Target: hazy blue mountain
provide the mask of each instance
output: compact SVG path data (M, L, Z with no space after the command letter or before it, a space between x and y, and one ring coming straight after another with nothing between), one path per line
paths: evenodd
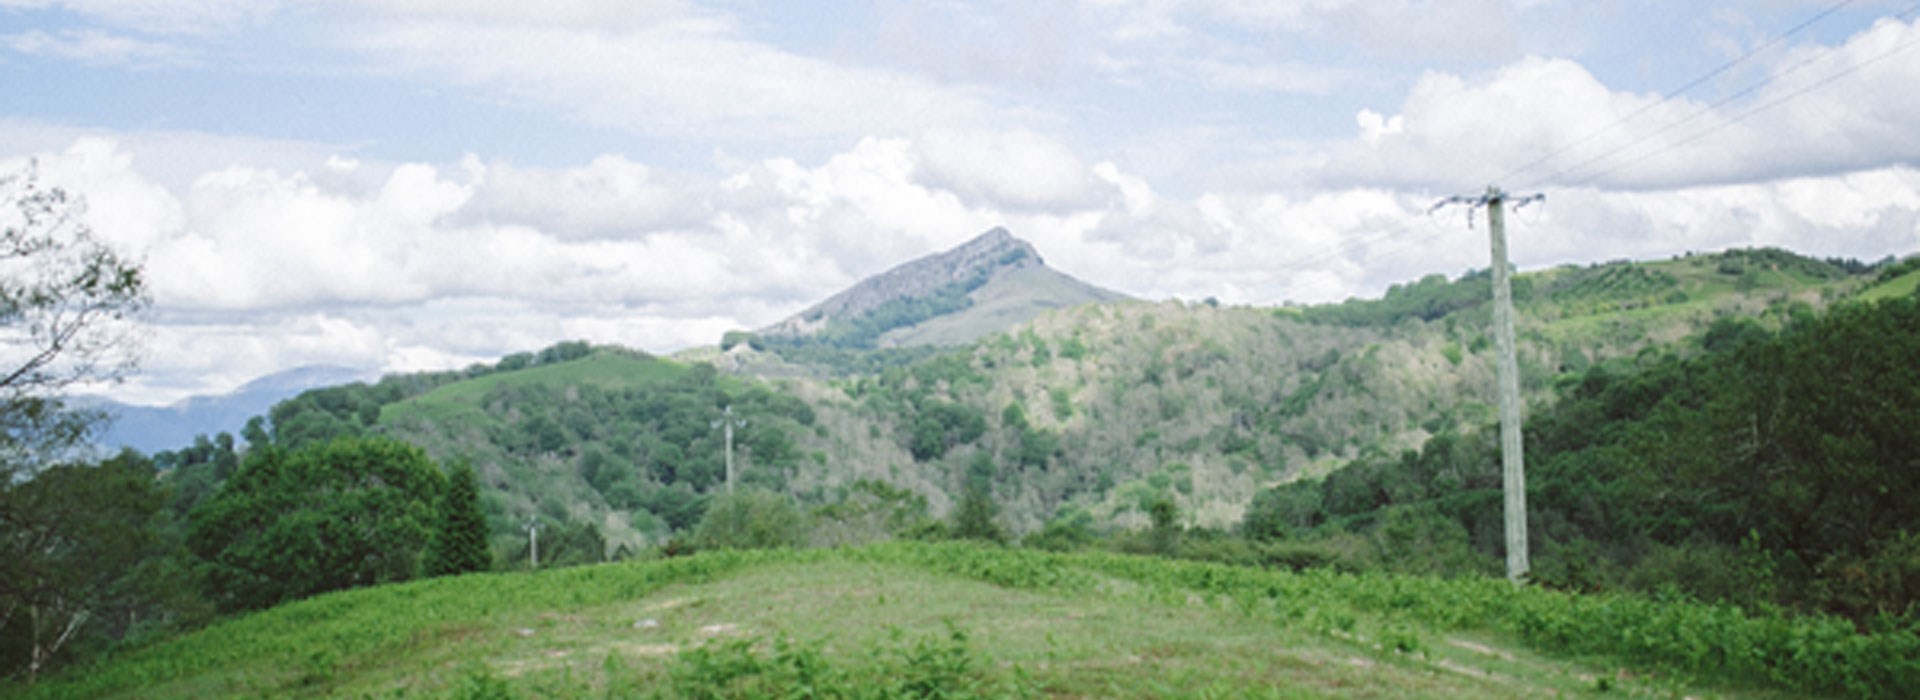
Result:
M274 404L310 389L371 380L378 378L378 371L335 366L304 366L256 378L228 394L190 397L167 406L139 406L107 401L98 405L114 419L95 443L113 450L128 447L147 453L180 448L189 445L197 434L212 435L223 431L237 434L251 416L266 414Z

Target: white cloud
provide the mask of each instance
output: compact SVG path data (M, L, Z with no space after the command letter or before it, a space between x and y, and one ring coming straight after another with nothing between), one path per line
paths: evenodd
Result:
M684 226L698 222L709 214L703 200L708 196L687 178L666 173L620 156L603 155L580 168L520 168L504 162L483 163L472 157L463 165L475 179L476 191L472 204L462 209L462 217L497 224L520 224L542 229L567 238L612 237L665 227Z
M1288 37L1331 38L1373 53L1446 59L1481 58L1510 54L1516 44L1516 8L1513 3L1494 0L1214 0L1098 0L1090 4L1118 15L1109 36L1118 41L1191 41L1199 37L1217 37L1253 31L1269 42Z
M1385 117L1371 110L1363 109L1356 116L1356 121L1361 131L1361 140L1370 147L1377 147L1383 138L1392 135L1403 133L1405 129L1405 121L1404 116Z
M1001 132L933 130L918 138L919 164L927 184L952 190L972 200L1005 207L1042 208L1084 206L1094 194L1095 180L1088 166L1063 144L1033 132L1023 129Z
M54 34L36 29L30 31L0 36L0 43L20 54L51 57L97 65L129 65L145 67L187 63L188 53L174 46L96 30L64 30Z
M84 221L102 239L137 258L145 255L158 242L184 225L185 215L179 202L165 189L146 180L133 171L133 157L112 141L89 137L78 139L63 151L36 158L39 175L45 185L60 187L84 198L87 206ZM26 167L26 159L0 160L0 171L13 172Z
M1769 82L1745 99L1713 104L1612 91L1581 65L1566 60L1531 57L1504 67L1488 79L1472 81L1444 73L1429 73L1418 82L1396 114L1380 124L1401 124L1399 133L1369 125L1363 112L1359 140L1331 150L1325 182L1386 182L1463 191L1506 176L1509 186L1597 184L1604 187L1659 188L1768 180L1802 174L1875 169L1920 160L1920 134L1909 127L1920 120L1920 94L1888 86L1920 84L1920 61L1909 60L1920 43L1920 24L1883 20L1834 49L1809 49L1779 60Z
M658 135L715 139L738 144L820 144L937 125L976 126L1024 113L999 107L980 89L940 84L897 72L836 62L794 53L745 38L728 23L700 15L665 17L639 25L610 27L537 26L431 19L412 19L377 24L347 41L398 70L451 82L503 97L561 111L587 123Z
M276 0L0 0L0 7L19 9L43 9L56 8L76 13L107 23L147 33L168 33L191 34L225 31L268 16L277 11L281 3Z
M593 30L624 30L647 26L703 14L689 3L678 0L549 0L538 3L519 2L514 0L357 0L356 3L379 15L412 20L454 21L478 24L502 24L565 27Z

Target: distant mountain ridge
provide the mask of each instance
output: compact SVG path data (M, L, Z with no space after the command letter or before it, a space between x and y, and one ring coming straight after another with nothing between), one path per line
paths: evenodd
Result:
M374 370L325 365L299 367L259 377L226 394L193 396L166 406L143 406L104 401L94 407L104 410L112 420L94 444L113 449L129 447L148 454L188 446L196 435L212 435L223 432L237 433L252 416L265 415L273 405L307 390L376 379L380 374Z
M952 249L913 260L862 281L797 314L757 331L768 338L831 337L859 347L963 343L1026 322L1047 309L1130 299L1125 295L1088 284L1049 268L1034 246L998 226ZM930 332L912 333L912 329L931 326Z

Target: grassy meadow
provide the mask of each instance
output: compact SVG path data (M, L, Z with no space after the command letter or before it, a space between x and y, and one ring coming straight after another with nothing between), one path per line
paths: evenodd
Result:
M706 553L690 557L523 573L476 574L334 593L282 606L67 669L31 688L0 688L6 698L367 697L371 698L1064 697L1372 697L1383 698L1895 696L1920 678L1910 637L1859 635L1842 623L1639 598L1571 595L1486 580L1283 572L1107 554L1051 554L968 544L892 543L853 549Z

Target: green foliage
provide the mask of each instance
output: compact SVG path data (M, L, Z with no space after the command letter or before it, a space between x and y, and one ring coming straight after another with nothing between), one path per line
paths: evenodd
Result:
M70 657L76 647L107 644L128 634L134 622L147 615L155 623L165 622L182 610L175 600L186 583L177 569L166 565L172 551L163 529L166 497L154 482L151 468L125 456L97 465L61 465L42 471L30 480L0 491L0 632L0 673L23 671L29 678Z
M979 410L967 405L929 399L921 404L917 415L912 424L910 451L916 460L927 461L943 457L952 447L973 442L986 432L985 418Z
M1409 319L1433 321L1453 313L1487 304L1491 297L1491 277L1488 271L1483 270L1468 273L1451 282L1439 274L1429 275L1413 283L1391 286L1380 300L1350 300L1342 304L1314 306L1303 309L1299 317L1310 322L1346 325L1365 325L1390 326ZM1514 282L1514 298L1519 301L1527 296L1527 283L1517 278Z
M204 565L208 599L224 610L258 609L322 592L410 579L416 575L444 487L444 477L419 449L387 438L348 439L291 450L273 448L251 451L243 468L210 499L192 513L188 545Z
M823 645L780 636L769 641L752 639L716 640L680 653L664 674L667 682L643 697L705 699L782 697L861 700L1006 698L1019 686L994 682L984 677L964 630L949 624L946 635L908 640L896 627L887 650L864 663L843 664L830 661Z
M998 507L994 502L992 488L994 466L991 456L979 452L969 464L961 497L953 515L952 536L956 538L1001 543L1008 541L1009 535L997 520Z
M1093 529L1093 516L1083 509L1068 506L1051 518L1041 530L1029 534L1020 541L1023 547L1056 552L1073 551L1089 547L1096 541L1097 536Z
M542 519L543 528L539 534L538 567L543 568L560 568L602 563L611 559L606 540L598 524L584 520L565 520L555 521ZM530 562L532 541L520 538L517 542L517 550L509 557L516 567Z
M744 344L756 351L765 350L765 343L757 334L747 331L731 330L724 333L719 347L724 352L729 351L738 346Z
M1243 517L1242 535L1256 541L1269 541L1284 540L1299 532L1318 526L1325 515L1322 490L1318 484L1312 482L1296 481L1257 492Z
M74 410L64 404L60 394L77 382L112 382L131 370L135 358L126 324L151 304L142 270L96 236L83 217L85 200L58 187L43 187L31 162L24 170L0 174L0 206L12 210L0 217L0 254L8 263L0 280L0 336L5 352L0 361L0 449L7 457L0 461L0 491L65 457L71 449L83 443L98 414Z
M923 495L879 481L862 479L855 482L839 500L817 507L811 512L813 543L817 546L838 546L909 537L935 523L930 517L927 499Z
M440 501L432 537L427 548L424 566L426 575L437 576L482 571L490 568L492 556L487 540L489 529L480 503L477 479L470 463L460 459L447 471L447 486Z
M1920 355L1920 300L1898 300L1837 306L1824 317L1802 317L1776 334L1737 317L1718 320L1701 334L1700 352L1687 357L1646 355L1631 372L1607 362L1561 381L1559 403L1536 413L1527 431L1529 501L1537 580L1572 589L1669 589L1711 601L1768 602L1845 614L1865 624L1880 615L1912 620L1920 602L1898 555L1899 543L1920 529L1920 487L1905 471L1920 460L1910 427L1920 423L1920 377L1911 359ZM1363 455L1314 485L1291 484L1259 493L1242 526L1249 537L1271 540L1317 527L1368 534L1386 565L1399 571L1455 574L1486 571L1502 552L1499 481L1488 430L1476 435L1437 434L1420 450L1399 456ZM1823 268L1801 266L1795 274L1818 276Z
M1180 524L1178 507L1171 496L1163 493L1152 501L1148 509L1151 525L1150 538L1154 552L1163 556L1171 556L1175 554L1179 545L1182 528Z
M1476 577L1446 579L1313 569L1297 572L1086 552L1065 555L954 542L881 544L857 549L711 552L665 560L534 573L435 579L305 600L130 652L22 693L26 697L374 694L399 685L461 697L1002 697L1036 693L1143 697L1167 695L1169 673L1191 682L1228 681L1226 693L1270 690L1274 677L1241 669L1270 667L1276 646L1309 646L1309 659L1358 654L1382 659L1367 675L1414 672L1378 690L1421 696L1507 694L1551 689L1549 678L1575 674L1535 656L1513 666L1529 677L1509 687L1486 675L1465 692L1429 685L1450 662L1423 663L1418 657L1446 653L1439 639L1514 639L1547 654L1591 660L1621 683L1657 675L1660 693L1703 695L1690 684L1703 680L1822 696L1904 697L1920 678L1920 638L1908 629L1862 633L1844 621L1628 595L1579 595ZM607 643L628 644L636 633L625 621L636 602L671 588L688 611L710 610L723 621L769 608L760 596L731 602L703 584L739 577L760 567L781 586L818 569L846 572L794 590L822 593L827 610L780 604L762 628L740 635L698 636L671 657L598 655ZM1080 613L993 623L969 617L942 631L874 636L866 619L845 620L830 600L936 587L929 597L961 593L946 577L1046 596L996 595L991 601ZM1172 666L1175 643L1196 644L1201 655L1242 653L1205 641L1251 635L1255 656L1232 656L1211 669ZM1085 624L1112 615L1127 619L1127 632L1157 636L1156 626L1200 627L1198 637L1130 643ZM555 651L589 653L587 664L538 665ZM1022 659L1044 659L1034 674L1007 668ZM523 642L504 627L524 620L533 639ZM836 637L792 635L825 623ZM1146 663L1113 664L1115 653L1154 659ZM1088 663L1100 674L1092 686L1083 674ZM1049 642L1036 645L1038 618ZM1230 617L1247 624L1220 627Z
M856 317L830 319L824 327L807 335L771 335L758 338L762 345L792 362L801 363L813 362L831 356L808 351L819 349L847 351L875 349L880 336L891 330L915 325L932 318L966 309L974 303L969 294L987 282L989 273L984 272L974 277L949 283L921 296L892 298Z
M808 536L805 517L791 499L783 495L757 489L749 488L715 497L693 533L693 544L703 549L759 549L797 547L805 544Z

